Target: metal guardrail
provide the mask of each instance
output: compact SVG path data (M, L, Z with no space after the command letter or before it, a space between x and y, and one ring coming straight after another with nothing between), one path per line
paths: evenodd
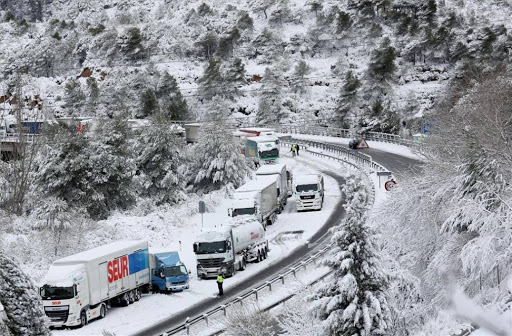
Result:
M190 328L195 325L201 323L206 323L207 328L209 325L209 319L216 315L222 314L223 316L227 316L227 309L237 304L243 304L243 301L253 297L258 301L258 293L263 290L268 289L272 292L272 286L277 283L285 284L285 279L291 275L295 278L298 272L302 270L306 270L308 265L312 264L316 264L318 259L331 249L334 243L330 243L321 250L316 253L305 260L298 262L297 266L289 268L287 271L262 284L255 288L250 290L238 297L203 314L191 319L188 317L184 323L168 331L159 335L162 336L168 336L175 335L181 332L186 332L187 335L190 335ZM290 296L285 299L291 298Z
M33 142L34 140L38 135L34 134L21 134L21 137L19 133L6 133L0 135L0 142Z
M238 303L243 305L243 301L253 297L258 301L258 293L267 288L272 292L272 284L280 283L285 284L285 278L291 275L295 278L298 271L305 270L308 265L312 263L316 264L317 259L330 250L334 244L331 242L318 252L304 260L297 263L297 266L290 268L285 272L230 301L194 318L187 318L184 323L166 332L159 335L162 336L169 336L184 332L189 336L191 327L200 323L206 323L207 328L209 325L209 321L213 316L221 314L227 317L227 310L231 307ZM311 154L324 157L348 164L360 169L362 165L368 168L383 172L386 169L372 160L371 156L366 154L351 150L340 145L330 144L306 140L293 139L293 143L311 147L315 147L342 156L342 157L312 151L306 148L304 150ZM375 189L367 170L363 169L372 186L368 206L370 206L375 201ZM266 309L270 309L289 299L295 295L293 294L280 300ZM290 146L292 142L284 141L280 141L280 146ZM321 279L329 275L331 272L326 273Z

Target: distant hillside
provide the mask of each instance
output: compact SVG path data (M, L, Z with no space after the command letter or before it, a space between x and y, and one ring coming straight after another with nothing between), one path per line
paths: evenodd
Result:
M404 134L418 131L422 118L447 92L454 78L462 78L469 62L485 68L494 67L509 60L511 41L510 3L503 1L368 0L362 1L283 0L233 1L128 1L0 0L2 24L0 22L2 71L0 93L4 113L12 112L16 94L21 95L26 116L44 113L48 116L89 115L112 115L123 112L137 118L147 117L159 109L168 111L169 117L201 118L210 108L208 103L214 95L225 98L226 113L239 118L264 123L315 119L324 124ZM176 103L175 95L181 95L187 104Z

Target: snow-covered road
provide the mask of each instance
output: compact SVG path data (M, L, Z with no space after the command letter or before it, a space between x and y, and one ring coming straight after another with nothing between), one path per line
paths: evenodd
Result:
M166 247L160 240L160 246L151 245L154 247L178 250L188 268L192 270L190 289L183 292L168 295L162 294L152 294L144 295L142 299L127 307L120 308L114 307L108 311L107 317L102 320L95 320L85 327L77 329L54 330L53 335L101 335L104 330L114 333L118 336L132 334L152 324L168 318L178 312L210 298L217 292L215 280L201 280L196 277L195 270L195 256L192 249L195 233L201 231L201 218L199 214L192 217L187 221L188 225L184 227L169 227L173 238ZM290 198L285 210L279 217L275 224L267 228L267 237L269 241L271 251L267 260L258 264L252 264L243 272L239 272L232 278L225 280L225 288L227 292L232 287L251 277L265 277L265 269L269 267L285 257L298 247L307 244L309 240L324 224L333 211L341 196L338 184L333 178L325 176L326 195L323 209L318 212L296 212L293 198ZM319 172L319 168L312 168L306 164L290 158L284 157L280 161L290 167L294 174ZM224 201L216 208L214 213L207 214L204 218L205 227L209 221L216 222L227 213L228 202ZM123 218L119 217L118 222L129 229L137 230L136 225L146 225L144 218Z

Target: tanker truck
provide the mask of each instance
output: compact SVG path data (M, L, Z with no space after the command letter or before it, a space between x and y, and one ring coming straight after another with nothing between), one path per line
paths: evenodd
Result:
M265 227L274 223L277 217L277 213L280 211L280 207L278 203L278 195L276 178L271 176L260 176L258 179L252 180L235 190L230 206L228 210L228 215L231 217L243 216L244 218L248 216L255 218Z
M216 277L219 273L223 273L228 277L234 275L236 271L244 271L248 262L259 262L265 259L269 250L268 246L268 242L265 238L265 230L259 221L254 219L237 223L206 229L197 236L193 245L193 250L196 255L197 265L197 274L199 278Z
M118 303L125 306L140 299L143 291L148 291L151 279L147 241L118 241L57 260L51 266L40 288L40 292L46 316L50 319L49 326L53 327L72 326L84 326L92 319L105 317L108 308L112 304Z

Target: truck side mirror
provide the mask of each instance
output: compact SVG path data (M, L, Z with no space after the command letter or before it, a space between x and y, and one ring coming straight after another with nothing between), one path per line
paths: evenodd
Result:
M233 213L233 209L231 208L229 208L228 211L228 216L231 217L232 217Z
M188 272L189 276L191 273L191 271L189 269Z
M197 243L194 243L193 246L193 252L196 253L198 249Z

